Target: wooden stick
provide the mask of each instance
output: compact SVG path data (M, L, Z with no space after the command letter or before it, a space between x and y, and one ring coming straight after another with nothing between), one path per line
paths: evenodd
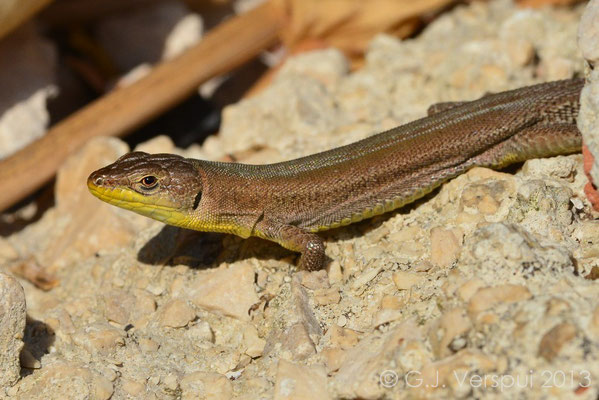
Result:
M54 126L42 138L0 162L0 210L6 209L50 180L67 157L82 146L90 138L98 136L120 136L132 130L181 101L195 91L200 84L213 77L231 70L257 55L262 50L276 42L282 23L270 7L268 2L253 10L223 23L206 34L200 43L173 60L158 65L144 78L128 86L117 89L97 100Z

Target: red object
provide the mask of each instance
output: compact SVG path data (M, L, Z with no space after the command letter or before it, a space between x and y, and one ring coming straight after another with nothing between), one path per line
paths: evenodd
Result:
M583 167L586 175L589 181L584 187L584 191L587 197L596 211L599 211L599 194L591 176L590 171L594 162L594 158L587 146L583 144L582 150L583 156Z

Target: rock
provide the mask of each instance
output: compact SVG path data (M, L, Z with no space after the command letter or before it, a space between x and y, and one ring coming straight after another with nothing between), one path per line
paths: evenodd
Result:
M342 282L343 278L343 273L341 269L341 264L337 261L333 261L329 266L328 278L329 280L330 285L334 285Z
M174 392L178 389L179 385L178 380L176 376L172 374L169 374L163 379L163 383L167 391Z
M214 343L214 332L207 321L201 321L191 325L184 334L191 340L199 343L203 342Z
M455 308L444 313L430 331L431 341L433 344L435 353L438 358L443 358L452 354L456 351L455 346L451 346L453 341L465 334L471 329L471 323L464 309L460 308Z
M547 332L542 338L539 344L538 352L539 356L545 358L548 362L552 362L559 354L562 347L576 336L577 332L577 328L570 323L565 322L557 325Z
M100 22L97 27L97 36L102 45L114 59L121 71L127 71L143 63L156 63L162 59L171 58L199 41L202 35L203 26L201 18L197 14L191 13L182 3L162 3L136 8L129 12L112 15ZM131 32L125 37L121 35L123 31Z
M233 397L233 390L231 382L223 375L217 373L207 372L196 372L187 375L180 380L181 400L203 399L228 400Z
M410 377L410 379L417 379L410 382L416 396L423 397L433 391L450 388L452 395L448 397L456 398L461 398L467 396L473 389L468 378L470 372L475 371L484 377L486 373L496 370L496 362L489 356L477 350L464 349L453 356L425 365L418 374Z
M599 17L599 1L595 0L590 0L587 4L584 12L580 20L578 31L578 46L584 58L595 65L599 61L599 40L599 29L598 25Z
M412 286L421 284L424 280L424 277L418 274L404 271L398 271L393 274L393 281L398 290L409 290Z
M177 154L178 150L175 146L174 142L169 136L163 135L159 135L145 142L141 143L135 147L134 151L140 151L152 154L161 153L172 153Z
M53 45L37 33L33 25L26 25L0 41L0 87L2 87L2 96L0 100L0 158L4 158L44 135L50 121L50 116L47 110L47 103L50 98L55 96L57 91L55 72L57 66L56 51ZM25 4L33 2L29 0Z
M82 328L73 336L73 342L82 347L92 354L100 354L106 356L113 356L118 346L124 346L124 331L118 329L108 324L98 322Z
M351 286L352 290L356 292L363 292L367 284L375 278L382 270L382 266L376 266L371 268L370 268L356 277Z
M112 383L97 372L79 363L69 362L70 363L59 362L42 368L39 375L31 375L25 378L19 386L19 398L35 400L65 398L83 398L95 400L108 400L113 394L114 389Z
M334 288L330 288L328 289L319 289L314 291L314 299L318 305L326 305L337 304L341 301L341 297L338 289Z
M555 279L559 279L565 271L575 272L574 271L569 251L559 243L548 241L542 243L532 235L517 225L502 223L493 223L478 229L467 241L460 260L464 262L464 271L479 270L477 276L490 284L501 279L501 271L506 270L510 271L510 281L514 283L523 284L541 273L545 277L551 276Z
M474 315L494 307L499 304L516 302L526 300L533 296L525 286L505 284L492 287L485 287L478 290L471 298L468 304L468 312L473 315Z
M143 290L132 290L128 291L120 289L113 289L107 293L104 297L105 310L104 315L109 320L124 326L130 323L134 325L137 320L154 312L156 308L156 304L153 297L147 292Z
M461 300L467 303L472 297L479 289L485 285L483 280L477 278L473 278L466 282L458 288L457 293Z
M308 334L309 335L315 338L319 338L322 334L322 330L319 322L316 318L310 305L308 296L305 290L301 286L297 278L293 278L291 286L291 290L293 303L293 312L290 321L295 321L304 325Z
M121 378L120 381L122 390L131 396L139 396L145 392L145 386L143 383L133 380L125 378Z
M378 399L385 395L387 389L379 384L379 376L385 371L398 369L397 360L405 347L414 341L421 340L421 333L418 327L411 321L407 321L383 335L372 334L362 339L358 345L346 351L345 360L339 368L338 372L333 378L333 385L338 396L344 398ZM410 353L410 357L417 357L414 353Z
M329 330L330 336L330 342L332 346L340 348L344 350L349 349L355 346L359 341L359 334L357 331L347 328L343 328L337 325L333 325Z
M56 200L56 207L45 214L35 226L30 226L26 232L28 247L27 253L35 253L39 263L46 266L50 272L79 259L91 256L100 250L108 250L129 244L135 236L132 221L142 221L142 225L148 223L148 219L117 208L101 201L90 194L85 183L88 176L92 171L112 162L127 151L127 144L115 138L96 138L87 143L82 149L67 159L58 172L55 186Z
M283 336L282 349L288 351L291 359L295 361L304 360L316 354L316 347L310 336L305 324L297 323L288 328Z
M196 317L196 313L188 304L185 300L174 298L176 299L171 300L162 307L160 311L159 322L161 326L165 327L178 328L186 326L189 323Z
M304 271L300 272L301 274L301 282L302 286L312 290L321 289L327 289L331 286L328 281L328 275L326 270L320 270L311 272Z
M324 358L327 371L327 374L331 375L332 373L337 371L341 366L345 360L345 356L346 352L342 349L333 347L329 347L322 350L320 353Z
M200 321L191 325L187 330L185 334L189 339L195 342L204 342L215 343L215 338L214 333L208 322L204 321Z
M582 136L585 147L583 153L585 157L585 171L589 176L590 183L584 188L595 209L599 209L599 202L596 187L599 180L599 138L597 134L599 121L596 117L599 107L599 73L596 68L587 74L587 81L581 93L579 115L577 119L577 124ZM593 0L588 3L580 22L578 33L578 45L584 57L591 66L596 66L599 59L599 47L596 39L599 35L599 31L597 27L599 19L599 2ZM595 184L594 188L591 183Z
M20 357L20 363L23 368L33 369L37 369L41 368L41 364L39 360L38 360L25 348L21 350Z
M327 390L327 379L325 369L322 365L305 366L291 363L281 358L278 363L274 394L274 400L302 400L321 399L325 400L331 398Z
M457 229L451 230L447 230L440 228L433 228L431 231L431 248L430 259L433 264L444 268L448 267L456 260L461 248L463 234Z
M301 53L291 58L281 67L277 74L277 80L291 80L297 76L310 77L321 83L330 89L334 89L341 77L345 76L349 70L348 60L344 57L343 53L336 49L331 48L329 49Z
M235 152L254 147L270 147L277 148L288 147L283 153L286 159L300 155L292 144L299 142L299 138L318 138L323 140L307 140L302 146L305 154L332 147L332 142L327 144L326 133L334 129L344 117L336 107L332 91L319 80L307 74L304 69L302 74L294 74L288 79L275 80L272 85L257 95L225 108L222 116L223 120L219 136L221 146L229 152ZM319 64L305 64L319 75ZM270 162L283 161L283 155L278 160L271 157ZM329 76L327 80L335 80ZM328 61L321 59L320 63ZM287 132L286 136L280 133Z
M156 352L159 348L160 347L158 343L150 339L146 338L140 338L139 341L139 346L141 350L145 353L152 353Z
M19 355L24 346L23 338L26 321L26 311L25 294L21 286L16 279L10 276L0 273L0 369L2 372L0 375L0 387L5 387L14 385L20 377L21 366L19 360Z
M189 291L191 300L195 305L208 311L215 312L244 321L249 321L249 309L259 301L254 288L254 270L250 264L246 262L238 262L227 267L227 266L212 270L198 273L196 279L190 285Z
M265 340L259 337L257 329L252 325L247 324L244 328L243 333L243 340L246 349L244 353L253 358L256 358L262 356L266 342Z

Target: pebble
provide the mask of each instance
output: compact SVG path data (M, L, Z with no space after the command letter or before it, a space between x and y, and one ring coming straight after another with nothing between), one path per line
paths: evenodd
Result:
M187 337L195 342L200 342L215 343L215 335L209 323L205 321L200 321L189 326L185 333L186 337Z
M333 325L329 330L330 338L330 342L332 346L340 348L346 350L355 346L359 341L359 333L356 331L348 328L344 328L338 325Z
M431 242L430 259L433 264L444 268L448 267L456 261L461 249L463 235L459 229L448 230L441 228L433 228L431 231Z
M153 353L159 350L159 344L155 341L148 338L140 338L138 341L140 349L145 353Z
M120 381L121 387L125 392L131 396L140 396L145 390L145 385L142 383L131 379L125 378L121 378Z
M257 329L252 324L246 324L243 330L243 340L245 348L245 353L252 358L256 358L262 356L266 342L264 339L260 338Z
M324 357L324 359L327 371L327 374L331 375L332 373L337 371L341 366L345 360L345 356L346 352L341 349L333 347L329 347L323 349L319 354Z
M110 356L114 355L117 348L124 345L124 331L123 331L112 326L107 323L97 322L81 328L72 337L73 341L75 344L84 348L91 354L100 354L104 356Z
M314 291L314 299L318 305L326 305L337 304L341 301L341 296L338 289L334 288L330 288L328 289L319 289Z
M520 285L505 284L496 286L480 288L470 299L468 305L468 312L474 315L482 311L484 311L494 307L500 304L516 302L526 300L532 297L532 295L527 287Z
M576 336L578 331L576 327L572 324L567 322L563 322L550 329L542 338L539 344L538 353L539 355L549 362L552 362L559 354L562 347Z
M394 283L398 290L410 290L413 286L421 284L426 279L422 275L415 273L403 271L398 271L393 274L392 278Z
M460 338L460 336L466 334L471 328L471 323L465 310L461 308L454 308L446 312L440 317L437 326L439 328L431 330L431 339L434 345L437 357L442 358L449 356L454 352L452 345L455 347L455 340Z
M328 280L328 275L326 270L321 270L312 272L302 271L301 274L301 282L302 286L312 290L323 289L327 289L331 286Z
M159 324L164 327L179 328L187 326L191 321L195 319L196 314L192 307L184 300L175 298L166 303L159 311Z

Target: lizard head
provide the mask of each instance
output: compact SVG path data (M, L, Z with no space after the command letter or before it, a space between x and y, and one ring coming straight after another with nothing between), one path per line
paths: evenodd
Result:
M87 183L90 192L95 196L108 203L172 225L181 225L190 212L198 207L202 192L202 179L197 167L189 160L177 155L167 154L150 154L142 152L133 152L124 155L113 163L92 173L88 178Z

